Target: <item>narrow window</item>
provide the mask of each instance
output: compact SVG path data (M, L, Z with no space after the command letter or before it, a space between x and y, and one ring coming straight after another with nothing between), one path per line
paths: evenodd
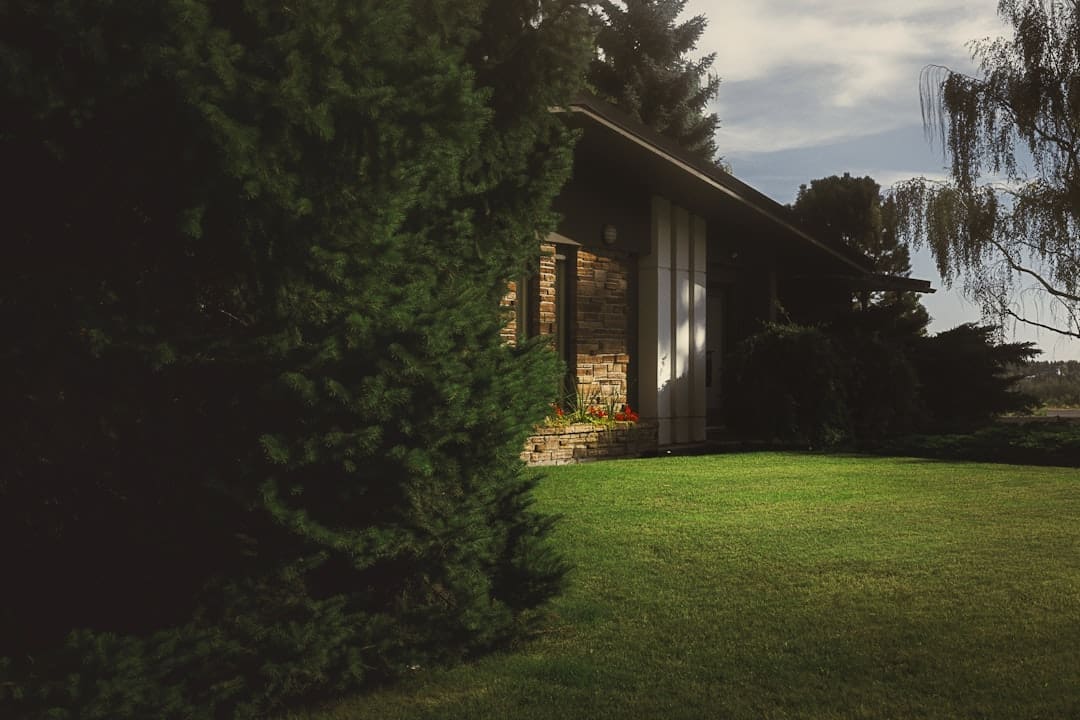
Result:
M570 245L559 245L556 252L555 299L556 351L565 364L566 370L562 385L563 398L576 398L576 317L577 247Z

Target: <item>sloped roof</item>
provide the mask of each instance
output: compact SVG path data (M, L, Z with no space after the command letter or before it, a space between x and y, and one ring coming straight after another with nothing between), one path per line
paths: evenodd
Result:
M605 154L630 164L658 187L676 190L681 201L689 203L702 216L736 216L742 223L766 234L794 250L824 258L842 274L857 277L861 285L884 290L909 290L926 293L934 292L929 281L876 274L871 261L862 253L846 245L819 240L800 228L789 209L719 167L696 156L654 130L635 120L613 106L585 92L559 111L568 113L569 123L586 131L584 140Z

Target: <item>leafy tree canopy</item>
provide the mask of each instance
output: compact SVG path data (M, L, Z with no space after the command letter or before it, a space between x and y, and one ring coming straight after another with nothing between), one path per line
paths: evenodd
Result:
M870 177L856 178L845 172L843 176L833 176L812 180L809 185L802 185L792 208L799 222L808 232L824 241L849 246L862 252L872 262L874 272L905 277L911 273L909 250L900 240L895 231L895 205L890 198L882 198L880 185ZM908 318L905 324L921 334L930 319L914 292L877 292L862 292L859 298L862 309L887 307Z
M972 42L971 48L981 72L976 78L938 66L926 67L921 78L924 125L939 138L950 165L948 182L938 183L919 178L900 185L894 194L903 231L914 244L928 244L947 283L961 278L966 291L982 304L985 315L1027 323L1080 339L1080 4L1074 0L1000 0L997 11L1012 27L1012 37ZM1021 300L1032 289L1045 303L1045 314L1024 306Z
M801 186L793 208L800 224L816 237L826 241L845 244L861 251L872 261L875 271L888 274L905 275L910 272L910 257L907 248L888 232L882 205L879 184L870 177L856 178L845 172L843 176L831 176L814 180Z
M598 94L624 111L708 161L713 161L717 153L714 136L719 124L717 114L708 112L708 104L718 93L720 79L709 73L716 55L710 54L695 60L687 57L694 51L708 21L702 14L679 23L678 19L686 4L686 0L600 0L600 26L596 39L599 52L589 68L588 79Z
M1069 361L1039 361L1028 363L1019 372L1024 376L1018 384L1021 390L1038 399L1041 404L1051 407L1080 407L1080 361L1073 360Z

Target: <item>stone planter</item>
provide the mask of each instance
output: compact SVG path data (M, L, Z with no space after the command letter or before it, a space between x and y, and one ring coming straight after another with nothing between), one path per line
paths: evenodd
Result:
M657 452L657 423L650 421L640 421L636 423L618 423L613 429L586 423L557 427L538 427L533 435L528 438L521 456L528 465L537 466L563 465L604 459L640 457L645 454Z

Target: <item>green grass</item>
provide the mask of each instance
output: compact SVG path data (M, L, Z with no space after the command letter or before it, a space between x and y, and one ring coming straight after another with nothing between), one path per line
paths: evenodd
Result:
M598 463L549 470L536 493L540 509L564 515L555 540L576 565L568 592L552 604L547 622L533 638L516 649L448 670L420 669L396 686L292 716L298 720L428 718L949 718L1080 718L1080 473L1076 469L954 463L921 460L767 453Z

